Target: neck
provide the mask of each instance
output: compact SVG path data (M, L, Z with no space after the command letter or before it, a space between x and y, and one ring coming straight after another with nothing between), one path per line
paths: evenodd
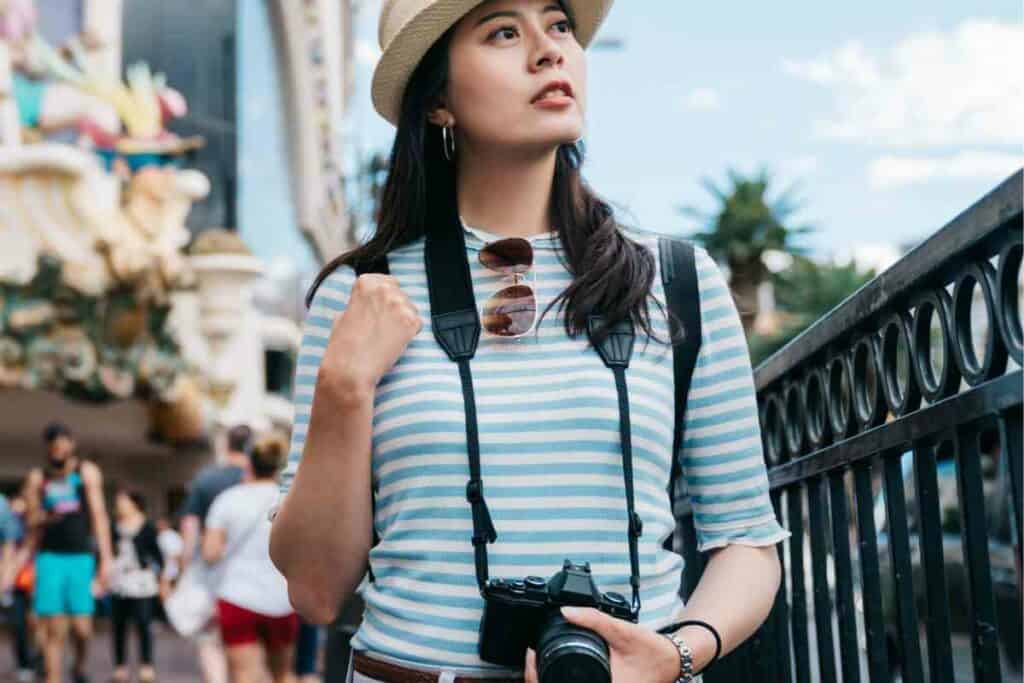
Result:
M56 474L64 475L68 474L73 470L76 460L75 456L70 456L59 466L55 467L51 464L50 466L52 471Z
M458 209L466 224L503 237L528 237L549 232L552 228L550 217L551 197L557 150L549 150L540 155L513 156L503 149L499 152L475 150L470 142L461 145L457 178Z
M225 463L229 465L237 466L245 468L248 463L248 456L244 453L229 451L225 457Z

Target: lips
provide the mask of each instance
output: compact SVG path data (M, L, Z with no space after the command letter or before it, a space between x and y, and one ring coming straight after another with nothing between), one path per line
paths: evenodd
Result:
M565 97L574 98L572 87L568 82L564 81L553 81L549 83L535 95L530 104L536 103L542 100L550 98Z

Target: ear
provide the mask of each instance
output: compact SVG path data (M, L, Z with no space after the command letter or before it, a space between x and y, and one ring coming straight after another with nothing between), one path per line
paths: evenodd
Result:
M429 112L427 116L429 122L440 127L454 127L455 123L455 118L449 109L447 109L443 101L438 103L436 107Z

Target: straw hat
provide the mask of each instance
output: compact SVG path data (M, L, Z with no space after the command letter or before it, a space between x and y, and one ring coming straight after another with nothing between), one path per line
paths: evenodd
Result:
M385 119L397 126L403 94L408 80L426 52L447 30L483 0L384 0L379 21L378 36L382 54L373 74L372 85L372 97L375 108ZM574 21L577 39L584 48L590 43L614 0L563 0Z

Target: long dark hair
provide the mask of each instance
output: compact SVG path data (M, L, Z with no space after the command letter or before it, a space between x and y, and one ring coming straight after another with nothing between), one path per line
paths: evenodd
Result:
M628 318L650 338L657 338L651 326L648 299L663 308L650 294L656 271L653 254L621 233L611 206L594 193L580 175L583 153L580 145L564 144L558 148L552 187L551 223L556 226L561 245L560 257L573 277L573 282L550 303L541 317L558 303L565 308L565 328L570 337L586 332L588 315L601 310L606 323L596 334L597 341L603 339L610 327ZM318 287L331 272L343 265L352 267L372 263L389 252L421 238L427 229L458 229L452 224L458 221L455 164L445 159L440 128L428 121L427 114L435 108L447 84L449 71L448 50L454 29L450 29L427 52L412 75L404 93L398 126L377 216L377 231L367 243L339 256L325 266L314 281L305 300L308 308Z

